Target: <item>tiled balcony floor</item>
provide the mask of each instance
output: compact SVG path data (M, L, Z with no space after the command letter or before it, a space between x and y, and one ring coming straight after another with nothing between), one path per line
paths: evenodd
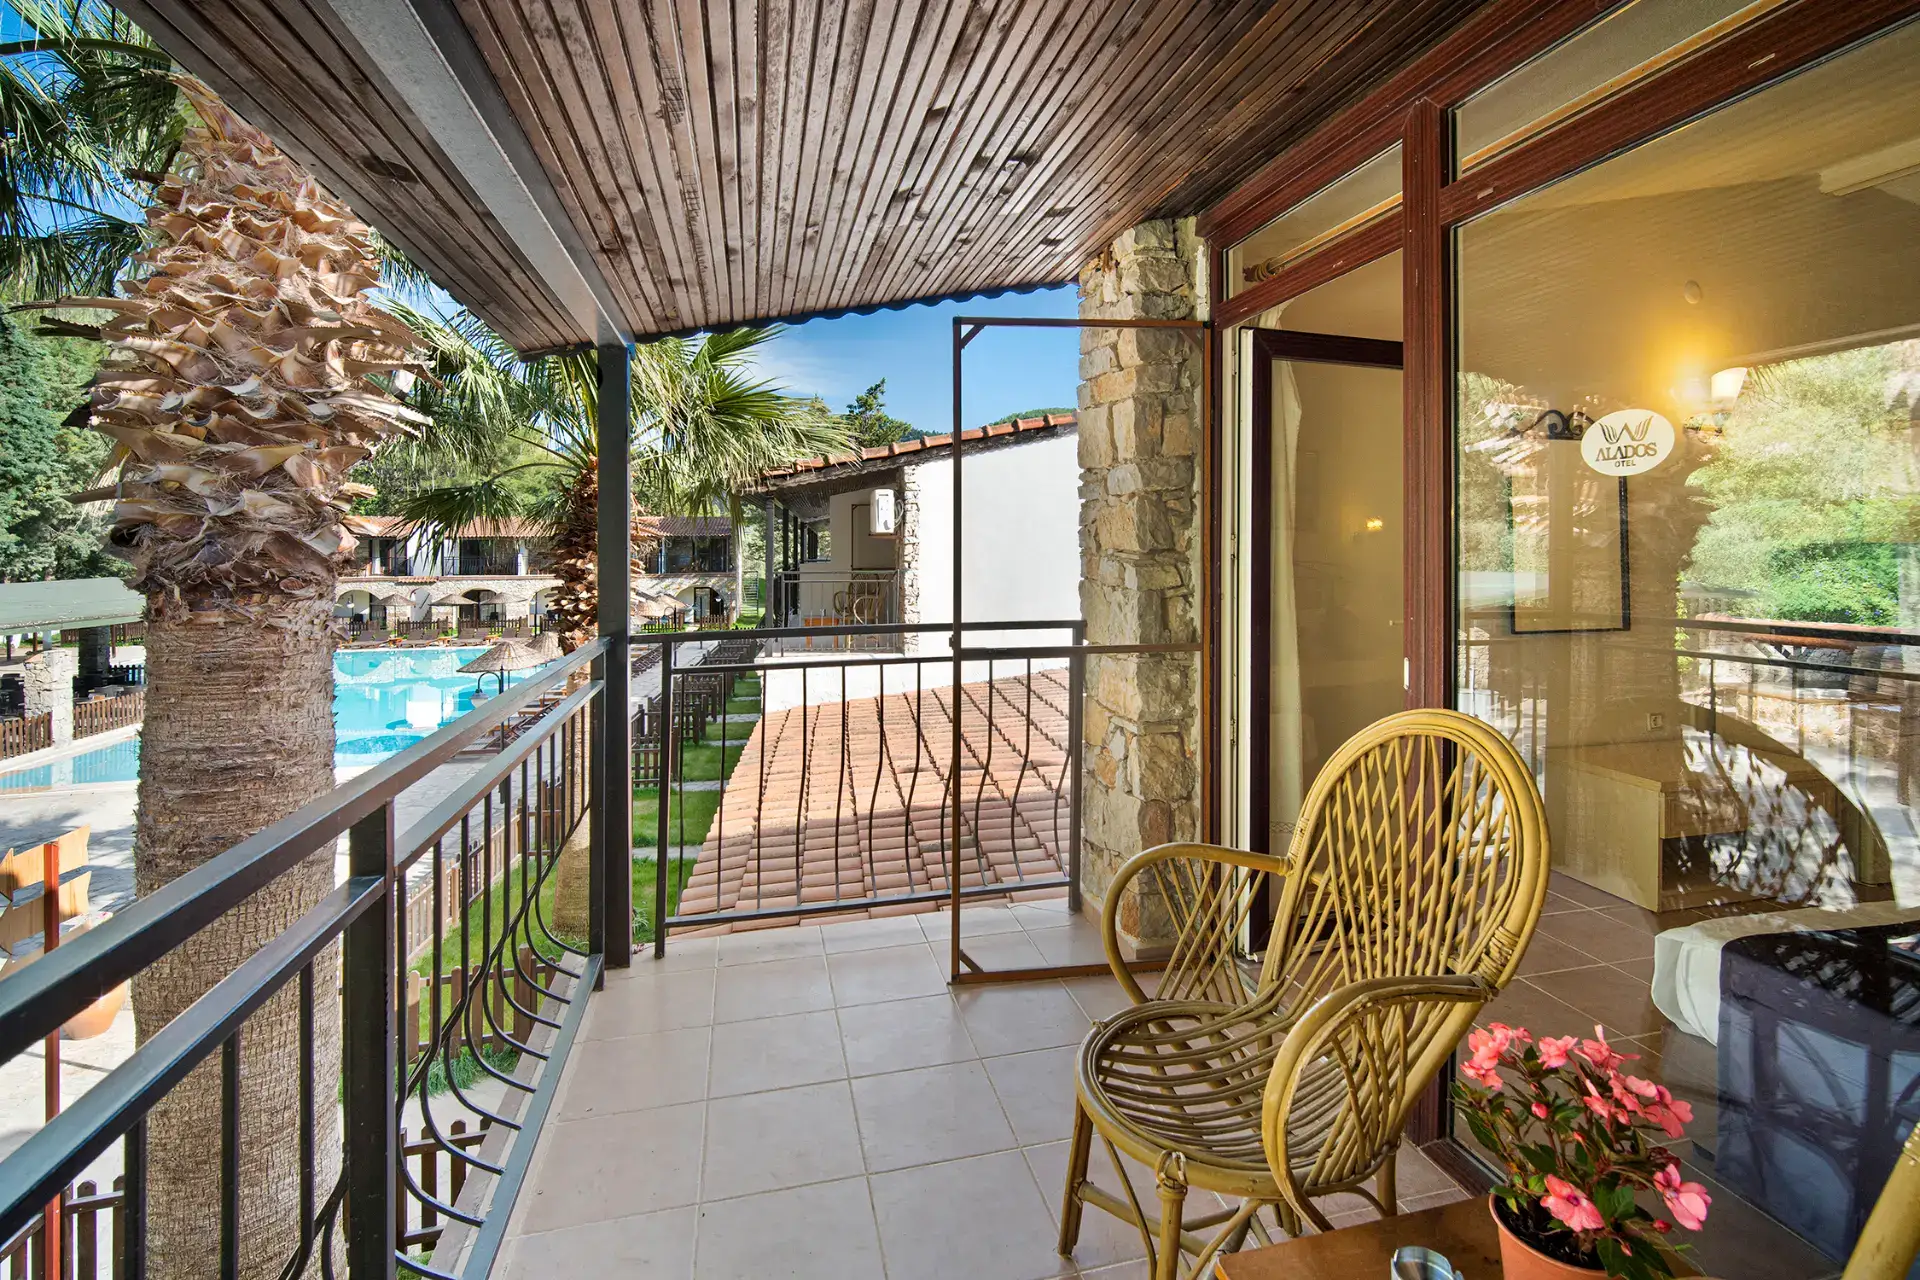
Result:
M1072 1055L1091 1023L1125 1001L1111 977L952 990L944 980L945 915L928 914L679 940L663 962L640 958L593 999L511 1226L499 1275L521 1280L556 1276L872 1280L1023 1280L1082 1275L1118 1280L1146 1275L1137 1232L1090 1210L1074 1261L1053 1251L1072 1109ZM991 967L1098 960L1097 928L1055 902L968 908L968 952ZM1421 1208L1461 1194L1425 1159L1409 1151L1400 1164L1404 1205ZM1095 1177L1110 1184L1114 1176L1096 1151ZM1151 1188L1151 1175L1135 1169L1136 1186Z

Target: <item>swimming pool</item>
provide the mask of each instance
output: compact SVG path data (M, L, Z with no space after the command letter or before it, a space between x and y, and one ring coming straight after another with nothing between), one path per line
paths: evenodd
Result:
M485 651L485 645L453 648L340 651L334 659L335 686L336 766L363 767L378 763L472 710L477 678L457 669ZM47 763L0 774L0 792L133 782L138 778L139 740L131 737ZM506 683L515 684L534 672L509 673ZM497 688L497 677L485 676L484 685L490 695Z

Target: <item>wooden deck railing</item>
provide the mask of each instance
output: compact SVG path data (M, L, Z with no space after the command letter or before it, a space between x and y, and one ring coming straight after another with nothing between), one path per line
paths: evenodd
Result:
M51 713L43 713L39 715L0 719L0 759L6 758L52 746Z
M82 738L119 728L140 725L144 716L144 689L136 687L130 693L115 697L94 698L76 703L74 707L73 733L75 738Z

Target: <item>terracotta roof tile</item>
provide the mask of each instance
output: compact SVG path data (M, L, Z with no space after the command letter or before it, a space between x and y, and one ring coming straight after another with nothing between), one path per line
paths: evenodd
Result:
M900 441L889 445L858 449L850 453L798 460L788 466L770 469L761 474L760 481L765 484L795 475L852 467L867 462L951 448L953 443L951 433ZM1047 414L963 430L962 443L1032 432L1063 430L1077 427L1077 414Z

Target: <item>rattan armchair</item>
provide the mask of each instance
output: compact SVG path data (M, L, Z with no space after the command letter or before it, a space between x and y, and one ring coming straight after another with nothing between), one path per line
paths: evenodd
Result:
M1406 1117L1484 1004L1510 980L1541 911L1548 874L1548 844L1540 797L1530 772L1508 741L1485 723L1451 711L1417 711L1388 716L1344 743L1311 786L1286 858L1195 844L1165 845L1130 858L1106 891L1104 921L1108 959L1135 1004L1094 1026L1078 1055L1075 1115L1059 1250L1071 1254L1087 1204L1115 1214L1140 1229L1155 1280L1208 1271L1220 1252L1238 1249L1249 1234L1270 1239L1259 1213L1268 1208L1287 1234L1331 1226L1314 1201L1341 1192L1357 1193L1387 1215L1395 1210L1395 1157ZM1151 997L1124 963L1117 924L1123 901L1130 913L1161 914L1175 941ZM1096 1132L1120 1177L1120 1193L1095 1185L1087 1175ZM1123 1154L1154 1172L1158 1213L1149 1212L1125 1171ZM1197 1187L1237 1204L1184 1218L1188 1191Z

